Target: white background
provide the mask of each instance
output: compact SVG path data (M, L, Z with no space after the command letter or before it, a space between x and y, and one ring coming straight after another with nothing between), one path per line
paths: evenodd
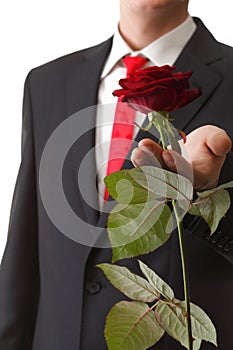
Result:
M1 3L0 8L0 31L1 35L0 46L0 95L1 117L0 150L1 163L0 174L0 258L5 246L10 209L14 186L20 161L21 131L21 111L24 79L30 69L62 55L93 45L106 39L113 33L118 17L118 0L92 0L88 1L72 0L63 1L59 0L19 0L9 0ZM217 1L209 0L190 0L190 14L200 16L217 39L233 46L232 1L228 0Z

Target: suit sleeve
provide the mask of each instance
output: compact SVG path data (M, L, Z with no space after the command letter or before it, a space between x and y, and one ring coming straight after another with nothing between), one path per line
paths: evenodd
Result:
M210 231L206 223L199 217L193 218L189 214L185 220L185 226L191 233L195 235L199 238L212 249L222 256L226 259L233 265L233 189L228 189L231 199L231 205L225 217L221 220L219 225L215 233L210 236ZM233 180L233 152L229 152L226 158L220 177L219 184L226 183Z
M37 309L39 289L38 246L37 231L37 206L36 181L32 125L32 116L28 78L27 77L24 92L23 115L22 144L22 153L21 162L17 179L12 203L7 242L3 256L0 269L0 348L6 350L27 350L32 349L32 345Z

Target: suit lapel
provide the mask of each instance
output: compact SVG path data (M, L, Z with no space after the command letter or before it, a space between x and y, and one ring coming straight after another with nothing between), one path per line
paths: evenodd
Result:
M78 125L84 132L77 131L77 135L82 134L72 146L69 159L67 171L67 183L70 188L70 197L71 205L81 218L88 223L95 225L99 216L97 195L96 190L96 176L95 153L90 151L95 149L95 118L99 80L104 63L111 47L112 40L110 39L105 42L85 52L79 59L83 61L75 66L66 83L67 89L66 88L67 116L73 115L78 118ZM69 179L74 182L75 189L68 183ZM86 155L88 155L88 161L83 163L82 162ZM77 170L84 169L83 173ZM71 129L71 133L75 132ZM73 177L69 176L73 173Z
M189 124L195 117L198 118L198 113L214 92L221 81L221 76L211 69L211 63L221 59L222 55L217 46L217 43L211 34L199 19L195 19L197 25L197 29L193 36L182 52L175 64L176 70L183 71L192 70L193 74L191 78L191 88L199 88L202 92L202 96L190 104L177 111L172 114L175 120L174 123L177 128L185 130Z
M84 50L84 52L79 59L81 63L77 61L77 66L72 70L72 74L70 74L67 83L67 97L69 106L69 110L70 114L76 113L78 111L91 106L97 103L97 98L100 75L101 75L102 69L112 45L112 40L111 38L99 45L88 50ZM95 122L94 120L93 126Z

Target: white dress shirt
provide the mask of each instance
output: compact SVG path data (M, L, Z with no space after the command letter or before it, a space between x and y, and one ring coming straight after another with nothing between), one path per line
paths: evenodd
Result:
M189 15L186 20L180 25L153 42L138 52L133 51L126 43L118 31L114 34L112 47L109 55L102 72L98 95L98 107L96 121L96 135L95 150L97 171L99 198L99 203L101 210L103 207L103 199L105 188L103 180L106 175L108 158L114 117L115 105L118 99L112 95L113 91L120 88L118 81L122 78L126 78L126 69L122 61L122 57L129 54L134 56L140 54L149 59L148 65L155 65L159 66L167 64L172 66L176 60L196 29L196 24ZM144 122L145 116L137 112L135 121L139 126ZM138 127L134 127L134 138L138 132Z

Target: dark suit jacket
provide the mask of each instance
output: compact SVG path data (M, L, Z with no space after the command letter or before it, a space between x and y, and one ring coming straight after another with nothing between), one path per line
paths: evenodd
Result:
M65 56L31 71L26 79L24 99L23 120L22 159L13 200L9 229L8 239L0 270L0 350L102 350L106 349L103 333L105 317L111 306L124 297L110 285L99 270L94 266L99 262L110 261L111 253L109 249L90 248L67 238L52 222L44 209L39 190L39 169L42 153L50 136L60 123L79 110L95 104L97 100L97 89L102 68L111 47L112 40L110 39L100 45ZM210 239L207 227L200 219L191 217L186 219L186 242L188 251L192 301L204 308L210 316L218 329L218 341L220 350L230 350L233 343L233 266L233 219L232 209L223 220L217 232ZM178 70L193 70L192 85L202 89L203 94L199 99L175 113L175 125L188 132L202 125L213 124L226 129L233 140L233 48L217 43L201 22L197 20L198 28L178 59L176 64ZM97 226L99 220L105 222L98 212L87 205L81 195L77 179L77 169L82 159L95 144L94 135L95 120L93 115L93 128L74 144L65 160L63 175L63 186L68 201L74 212L85 221ZM141 258L154 269L174 287L178 298L182 298L182 285L177 237L174 231L171 239L160 249ZM229 154L222 173L221 181L230 181L233 177L233 154ZM180 345L167 337L152 349L176 350L181 349ZM93 175L95 171L94 158L86 175L87 187L95 181ZM137 271L136 263L130 260L122 262ZM205 343L201 349L207 350L214 349L212 345ZM77 234L84 234L77 226ZM138 140L146 135L140 133Z

